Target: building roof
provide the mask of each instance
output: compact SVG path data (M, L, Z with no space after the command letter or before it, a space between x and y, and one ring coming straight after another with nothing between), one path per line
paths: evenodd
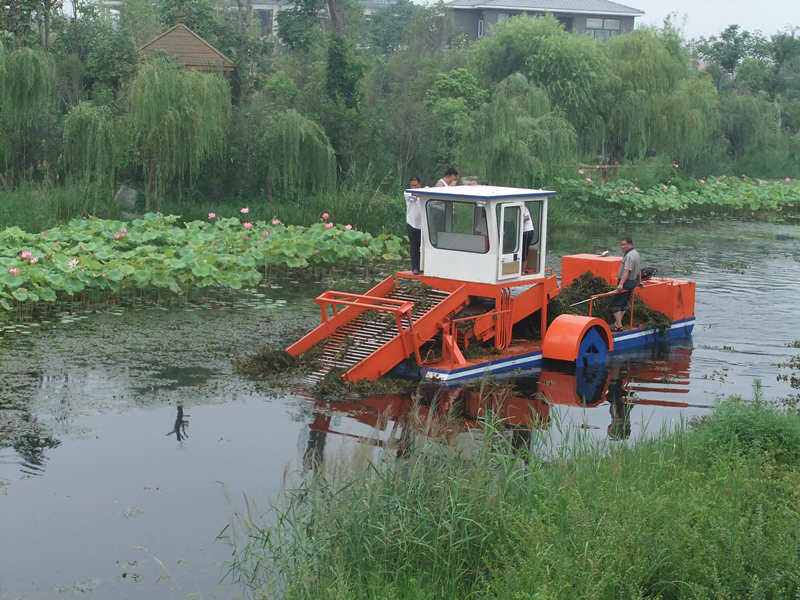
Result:
M549 190L517 188L481 185L463 185L459 186L412 188L405 191L410 193L428 198L436 198L453 200L458 199L473 201L505 200L509 199L553 196L557 193Z
M227 72L235 69L235 63L205 40L182 23L178 23L141 47L138 52L145 54L166 53L187 68L203 71L222 71Z
M627 16L643 16L644 11L608 0L454 0L447 5L455 9L491 8L515 10L532 10L545 12L579 14L593 14Z

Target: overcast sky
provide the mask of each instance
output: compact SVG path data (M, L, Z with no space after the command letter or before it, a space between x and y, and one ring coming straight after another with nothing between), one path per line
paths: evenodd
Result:
M788 26L800 27L800 0L616 0L621 3L645 11L646 15L639 21L646 25L660 25L665 17L674 12L679 14L678 24L686 17L684 32L687 38L715 35L730 24L738 24L749 30L759 29L766 34L772 34Z

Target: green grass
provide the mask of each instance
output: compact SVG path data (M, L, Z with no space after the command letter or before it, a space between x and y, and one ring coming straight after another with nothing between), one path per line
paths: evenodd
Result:
M252 519L245 524L249 543L238 551L234 572L250 584L258 597L297 599L437 599L450 598L537 599L685 599L794 598L800 591L800 417L761 404L726 400L708 420L635 445L599 448L576 441L546 462L512 451L500 434L490 426L479 449L469 457L429 443L417 448L414 459L371 464L366 469L334 467L287 495L274 525L261 527Z
M37 232L54 227L73 218L90 215L105 218L115 218L120 215L111 198L100 195L93 191L76 186L56 186L32 184L24 184L13 190L0 190L0 228L15 226L30 232Z

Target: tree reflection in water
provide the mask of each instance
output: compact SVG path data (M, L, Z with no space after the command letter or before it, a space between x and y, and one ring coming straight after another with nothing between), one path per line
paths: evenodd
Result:
M184 414L184 409L183 404L179 402L177 405L177 415L172 430L166 434L166 436L175 435L178 442L182 442L184 439L188 439L187 429L189 424L188 419L189 415Z

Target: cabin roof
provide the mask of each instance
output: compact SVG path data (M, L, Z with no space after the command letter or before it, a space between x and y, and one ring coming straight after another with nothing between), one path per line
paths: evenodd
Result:
M424 196L429 198L450 199L461 199L469 201L479 201L504 200L518 198L545 197L553 196L557 193L549 190L516 188L484 185L463 185L459 186L413 188L405 190L417 196Z

